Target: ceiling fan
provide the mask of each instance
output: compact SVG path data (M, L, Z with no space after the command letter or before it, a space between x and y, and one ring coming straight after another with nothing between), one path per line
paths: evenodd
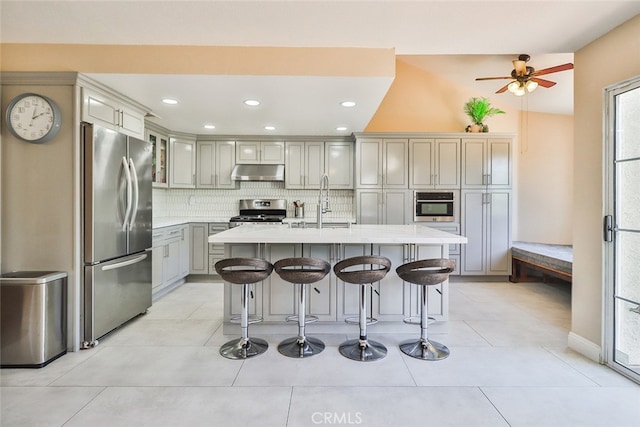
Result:
M534 91L539 85L546 88L554 86L556 82L539 78L538 76L544 75L567 70L573 69L574 65L570 63L563 64L535 71L533 67L526 65L530 58L529 54L520 54L517 60L512 61L514 68L511 72L511 76L497 77L484 77L476 78L476 81L486 80L509 79L513 79L513 81L502 87L496 93L502 93L508 90L517 96L521 96L528 92Z

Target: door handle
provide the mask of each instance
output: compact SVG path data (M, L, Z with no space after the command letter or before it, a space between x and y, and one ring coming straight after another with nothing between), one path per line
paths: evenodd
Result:
M612 242L613 240L613 219L612 215L605 215L603 221L603 238L605 242Z
M114 264L107 265L102 267L102 271L106 271L113 270L131 265L138 263L146 259L147 258L147 254L143 254L133 259L132 259Z
M126 157L122 157L122 164L124 171L127 183L127 204L126 209L123 220L122 231L126 231L128 222L129 216L131 212L132 196L132 181L128 163Z
M132 230L137 215L139 198L139 189L137 173L133 160L130 157L129 161L129 165L131 173L131 178L133 185L133 193L134 193L133 197L132 210L131 217L129 221L129 230Z

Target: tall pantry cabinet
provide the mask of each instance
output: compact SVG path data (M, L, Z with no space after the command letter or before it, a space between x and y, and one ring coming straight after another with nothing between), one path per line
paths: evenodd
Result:
M483 137L481 138L462 138L462 149L461 224L461 234L468 238L468 243L461 246L461 275L510 275L509 253L511 245L512 191L512 153L513 147L512 138L499 138Z

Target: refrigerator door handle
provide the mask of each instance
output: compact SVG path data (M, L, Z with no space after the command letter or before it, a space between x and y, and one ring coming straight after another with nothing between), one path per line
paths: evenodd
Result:
M107 265L102 267L102 271L106 271L113 270L131 265L138 263L146 259L147 258L147 254L143 254L139 256L125 261L114 264Z
M132 230L137 215L139 198L139 192L137 172L132 158L129 159L129 164L131 172L131 179L133 183L133 197L132 210L131 217L129 221L129 230Z
M122 165L124 169L125 175L127 182L127 202L125 214L124 214L122 230L126 232L128 221L128 219L131 212L132 196L132 186L131 175L126 157L122 157Z

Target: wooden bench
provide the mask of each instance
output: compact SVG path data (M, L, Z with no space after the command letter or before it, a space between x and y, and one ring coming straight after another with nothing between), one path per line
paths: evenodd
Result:
M567 245L557 245L523 242L513 242L512 251L512 274L509 279L511 282L532 281L540 281L547 282L551 278L557 279L571 283L572 279L572 247Z

